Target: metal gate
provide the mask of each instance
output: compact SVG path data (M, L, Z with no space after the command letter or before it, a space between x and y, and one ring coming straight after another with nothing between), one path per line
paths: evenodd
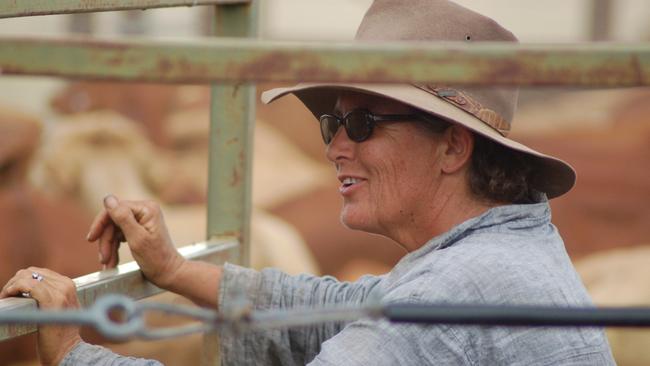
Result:
M342 42L318 43L265 41L255 40L259 1L229 0L135 0L113 1L55 0L21 0L0 2L0 18L182 6L211 5L217 8L214 26L216 38L209 40L174 42L151 39L110 41L73 38L42 39L11 37L0 37L0 66L2 75L33 75L108 80L174 83L221 83L212 87L208 211L206 242L180 248L184 256L216 263L228 261L247 265L249 257L250 179L254 104L254 81L275 81L432 82L477 85L501 85L619 87L650 85L650 44L576 44L560 46L492 43L476 44L429 44L425 46L400 43L364 44ZM162 291L143 279L135 262L119 266L117 270L94 273L75 279L81 304L87 307L103 294L116 293L140 299ZM35 300L13 298L0 301L0 313L10 310L35 308ZM207 334L204 343L204 364L218 364L215 334ZM0 325L0 341L35 331L35 327Z

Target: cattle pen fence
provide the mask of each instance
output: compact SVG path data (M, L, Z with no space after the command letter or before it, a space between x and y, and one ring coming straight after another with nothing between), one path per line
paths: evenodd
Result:
M206 241L181 248L183 256L217 264L228 261L247 265L250 257L249 236L252 144L255 82L320 82L442 83L446 84L607 87L650 86L650 44L578 44L552 45L489 43L480 44L446 43L409 44L403 43L362 44L345 42L286 42L256 39L259 1L231 0L130 0L118 1L56 0L0 1L0 18L188 6L215 6L214 38L181 42L142 38L132 39L0 37L0 73L4 75L30 75L82 79L212 85L207 227ZM312 311L301 310L260 314L231 311L230 315L199 310L157 309L185 314L206 324L247 322L279 326L297 325L332 319L351 319L360 316L384 316L397 321L444 322L469 324L596 325L649 326L650 309L574 309L455 307L385 307L371 304L363 309L322 309L320 318ZM75 279L81 304L89 310L54 318L52 314L35 317L36 302L32 299L16 298L0 300L0 341L37 331L35 323L51 321L105 325L109 335L147 336L141 325L126 323L120 329L117 324L104 323L106 310L116 306L137 311L147 310L129 300L149 297L161 291L144 278L133 261L111 270L93 273ZM203 363L207 365L218 364L216 327L209 326L187 330L205 332ZM103 301L95 301L107 294L119 294L126 297L110 297ZM151 338L173 334L149 334Z

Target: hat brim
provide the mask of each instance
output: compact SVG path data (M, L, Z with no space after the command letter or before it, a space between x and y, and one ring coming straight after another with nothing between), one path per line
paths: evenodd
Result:
M532 183L535 189L545 193L549 199L560 196L567 192L575 185L576 177L575 170L567 163L557 158L543 154L504 136L500 133L474 116L431 94L414 86L397 84L314 83L302 83L292 87L271 89L262 93L261 99L266 105L288 94L294 94L312 113L317 119L323 114L332 112L340 91L345 90L353 91L381 96L401 102L423 111L442 118L451 122L458 123L479 134L509 148L531 156L536 161L537 173Z

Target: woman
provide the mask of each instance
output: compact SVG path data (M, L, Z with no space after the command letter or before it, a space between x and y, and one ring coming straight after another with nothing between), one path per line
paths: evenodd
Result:
M516 103L516 91L496 89L475 90L434 85L303 84L292 88L272 90L262 95L265 103L292 92L318 117L328 157L335 167L343 200L341 220L348 228L389 236L409 253L385 276L366 276L353 283L341 283L331 277L289 276L271 268L260 272L228 264L219 266L185 260L177 253L168 236L160 210L155 203L123 201L109 195L88 236L89 241L99 241L101 263L116 266L117 244L123 234L146 277L160 287L183 295L200 304L217 308L234 300L233 292L246 292L257 309L326 304L361 304L372 294L387 303L551 304L557 306L583 306L592 304L565 251L562 241L551 221L547 199L566 193L573 185L576 177L570 165L535 151L506 138ZM396 325L383 321L365 320L351 323L243 334L222 339L222 360L227 364L395 365L450 364L566 364L605 365L613 363L607 342L601 329L518 328ZM356 37L360 40L395 40L516 41L512 34L491 20L445 0L414 0L407 4L394 0L376 0L365 16ZM124 359L102 348L82 343L75 329L42 327L40 352L46 360L66 364L92 364L110 361L138 364L152 361ZM0 297L28 292L45 307L75 306L74 287L59 275L34 267L20 273L5 286ZM57 341L62 351L48 352ZM30 278L42 274L43 282ZM51 335L52 328L60 333L57 338Z

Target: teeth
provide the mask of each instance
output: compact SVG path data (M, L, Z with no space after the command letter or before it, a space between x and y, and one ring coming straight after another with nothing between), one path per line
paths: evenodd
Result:
M359 181L355 178L351 178L347 177L349 178L345 178L343 182L344 185L351 185L356 183Z

